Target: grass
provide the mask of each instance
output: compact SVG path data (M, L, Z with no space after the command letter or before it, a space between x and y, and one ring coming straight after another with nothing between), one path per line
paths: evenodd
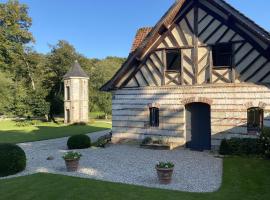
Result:
M233 157L224 159L224 168L223 183L221 188L218 192L201 194L197 193L190 193L173 191L147 188L143 187L105 182L78 178L56 175L44 174L40 174L0 181L0 199L25 200L35 199L44 200L52 199L53 200L85 200L89 199L98 200L161 200L165 199L168 200L232 200L266 200L270 199L270 161L254 158L245 158Z
M59 138L79 134L84 134L99 131L106 129L111 128L111 124L104 122L96 122L93 124L85 126L70 126L62 124L48 123L41 123L36 126L31 125L24 127L18 127L14 121L0 121L0 143L16 143L36 141L51 139Z

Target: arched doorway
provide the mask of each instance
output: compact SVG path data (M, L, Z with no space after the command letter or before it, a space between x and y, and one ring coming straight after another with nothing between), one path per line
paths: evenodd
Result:
M210 150L211 148L211 109L210 105L203 103L191 103L186 105L186 134L187 148L200 151L205 150Z

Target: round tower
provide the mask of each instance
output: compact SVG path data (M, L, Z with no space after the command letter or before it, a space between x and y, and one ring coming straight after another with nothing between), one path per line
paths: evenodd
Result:
M70 70L64 76L64 96L65 122L66 124L81 123L81 122L88 123L89 117L88 118L89 108L89 104L88 85L89 77L83 70L80 65L78 61L76 60Z

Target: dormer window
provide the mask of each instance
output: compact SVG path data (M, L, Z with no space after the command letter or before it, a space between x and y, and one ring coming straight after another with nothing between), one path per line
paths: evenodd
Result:
M166 71L172 71L179 72L181 69L181 54L180 50L176 49L172 49L174 50L166 50L166 61L167 59L166 66Z
M215 68L232 67L232 58L233 51L232 44L230 43L226 43L222 44L218 44L213 46L212 49L213 60L213 64Z

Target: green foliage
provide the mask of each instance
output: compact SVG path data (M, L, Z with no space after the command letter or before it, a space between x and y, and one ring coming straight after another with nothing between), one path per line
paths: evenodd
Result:
M73 152L68 152L64 154L63 159L66 160L77 160L81 158L82 156L82 154L78 152L72 151Z
M226 139L223 139L220 146L219 150L219 154L224 155L231 155L232 153L232 151L228 142Z
M228 140L224 139L221 143L221 144L219 152L222 155L259 155L260 153L260 149L259 140L257 139L244 138L244 139L237 138L233 138Z
M26 5L20 3L16 0L10 0L5 3L0 3L0 86L1 84L0 93L1 98L0 105L0 114L9 115L21 116L25 117L30 116L43 116L48 115L49 119L54 120L54 115L64 114L64 104L63 97L64 93L63 86L63 77L73 64L75 60L79 61L82 67L90 77L89 84L89 111L103 111L106 119L111 112L111 93L100 92L99 88L110 79L126 59L114 57L108 57L102 60L96 59L89 59L79 54L73 46L66 41L61 40L55 45L51 46L51 52L46 55L40 54L28 47L34 40L30 30L32 23L31 17L28 14L28 9Z
M90 147L91 145L91 139L86 135L75 135L73 136L72 136L68 139L67 144L68 148L71 149L85 149Z
M98 139L96 143L95 144L96 148L97 147L105 148L107 144L109 144L111 142L112 136L111 134L103 136L102 136L99 138Z
M156 166L157 168L166 169L174 168L175 165L171 162L159 162Z
M24 53L24 45L34 41L32 34L29 30L31 26L32 22L31 18L28 15L28 9L26 5L20 3L16 0L10 0L6 3L0 3L0 45L0 66L5 69L9 71L17 73L22 68L15 64L19 60Z
M153 139L150 137L145 137L147 138L143 139L142 144L145 145L153 143Z
M26 166L26 157L25 153L19 146L12 144L0 144L0 177L11 175L15 174L24 170Z
M12 87L12 80L8 78L6 74L0 72L0 95L1 99L0 104L0 115L3 114L7 114L7 111L11 101L13 97L12 93L10 91Z
M264 156L268 158L270 158L270 128L264 128L262 133L260 137L260 143L261 151Z

